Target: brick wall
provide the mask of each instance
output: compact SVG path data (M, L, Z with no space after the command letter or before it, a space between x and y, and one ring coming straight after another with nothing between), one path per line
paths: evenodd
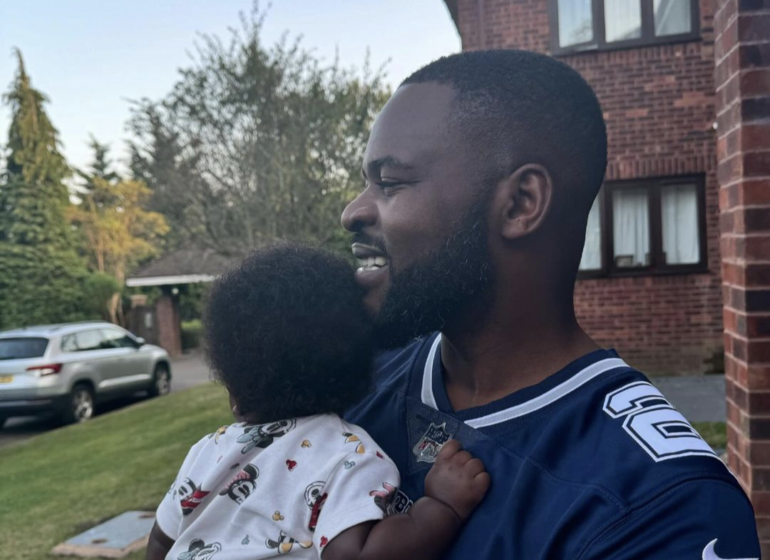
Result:
M722 242L726 379L728 414L728 463L753 501L764 558L770 557L770 0L717 0L715 57L719 128L718 148Z
M694 174L706 176L706 213L709 274L656 277L580 280L576 289L576 309L582 325L600 343L615 347L633 364L649 373L684 373L709 371L713 366L708 363L721 352L722 328L719 251L719 207L716 174L716 158L713 9L711 0L700 0L701 41L559 57L582 74L595 90L602 104L608 128L609 146L608 180L614 180ZM550 54L548 0L457 0L456 18L464 50L490 48L521 48Z

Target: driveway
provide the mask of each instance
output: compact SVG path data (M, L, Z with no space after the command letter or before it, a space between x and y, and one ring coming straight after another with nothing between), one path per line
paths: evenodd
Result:
M172 360L172 381L171 392L175 392L206 383L210 381L209 371L201 353L196 351ZM49 417L16 417L8 420L4 427L0 432L0 448L9 444L25 440L36 435L59 427L56 421ZM97 407L97 414L104 414L140 401L140 397L128 397L115 400Z

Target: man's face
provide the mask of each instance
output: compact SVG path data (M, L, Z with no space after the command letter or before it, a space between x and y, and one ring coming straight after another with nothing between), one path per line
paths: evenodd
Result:
M460 133L447 125L455 93L451 87L426 82L401 87L387 104L374 126L362 165L367 188L344 210L342 224L355 234L353 250L360 263L356 278L366 291L365 302L375 315L380 342L383 346L392 347L406 343L412 338L440 329L470 305L476 304L488 290L490 273L487 243L487 197L474 160L479 157L460 141Z

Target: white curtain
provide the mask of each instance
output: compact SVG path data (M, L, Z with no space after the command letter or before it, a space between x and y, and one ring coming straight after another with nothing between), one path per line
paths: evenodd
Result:
M650 240L649 229L649 208L648 195L646 189L615 189L612 197L613 209L613 234L615 265L622 268L637 267L649 265Z
M582 270L596 270L601 269L602 264L601 251L601 218L598 197L594 202L589 214L588 219L584 248L579 268Z
M593 40L592 0L558 0L558 7L559 29L559 45L563 47L589 42Z
M655 32L656 36L664 36L691 32L691 0L654 0L655 28Z
M671 265L696 264L700 259L700 246L699 241L697 189L695 185L674 185L663 188L661 192L662 231L663 247L666 259L666 263Z
M607 42L627 40L641 37L641 5L640 0L604 0L605 16L605 37Z

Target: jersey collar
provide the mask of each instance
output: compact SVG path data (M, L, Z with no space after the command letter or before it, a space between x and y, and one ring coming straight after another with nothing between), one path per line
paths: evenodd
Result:
M617 354L614 350L598 350L576 360L536 385L525 388L503 398L485 405L457 412L453 411L445 390L440 351L441 334L437 334L429 343L429 350L423 366L420 395L423 404L440 411L454 416L474 428L482 428L498 424L527 415L552 405L592 380L610 372L622 369L631 369Z

